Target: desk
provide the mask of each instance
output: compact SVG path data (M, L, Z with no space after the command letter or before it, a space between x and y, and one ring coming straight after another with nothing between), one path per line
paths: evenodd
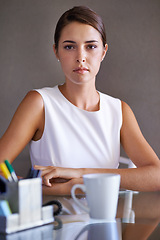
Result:
M0 236L0 240L59 240L122 240L145 240L147 239L152 240L156 240L160 239L160 193L158 192L151 193L141 192L138 193L130 191L126 191L124 192L120 192L117 213L117 221L114 223L91 223L88 215L77 207L74 203L72 198L66 196L62 197L44 196L43 198L44 202L53 199L57 199L61 202L63 206L63 210L62 214L55 218L55 222L52 224L37 228L13 234L5 236ZM81 197L81 201L85 202L86 201L85 197Z

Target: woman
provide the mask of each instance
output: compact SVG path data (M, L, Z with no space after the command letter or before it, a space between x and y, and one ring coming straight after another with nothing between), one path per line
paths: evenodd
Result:
M14 116L8 129L0 141L0 162L7 158L11 163L29 142L31 160L36 169L41 169L44 183L43 190L45 194L69 194L73 184L82 182L82 175L88 173L119 173L121 176L121 187L134 190L143 191L155 191L160 189L160 166L159 159L144 138L139 128L133 113L127 104L119 100L97 91L95 85L96 76L107 51L108 47L103 23L100 17L94 12L86 7L74 7L63 14L57 24L55 35L55 43L53 47L54 52L62 67L65 77L65 82L63 85L31 91L26 96L18 108ZM119 160L120 150L120 142L129 157L137 167L136 169L117 169Z

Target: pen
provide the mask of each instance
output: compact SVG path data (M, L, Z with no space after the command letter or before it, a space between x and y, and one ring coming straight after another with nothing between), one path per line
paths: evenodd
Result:
M0 166L1 169L3 173L5 178L9 180L11 183L13 180L9 171L5 163L1 163Z
M28 173L26 178L36 178L41 176L41 171L39 170L37 170L32 167L31 167L29 171L29 173Z
M16 183L18 180L18 179L14 170L12 166L9 162L10 161L6 160L4 161L11 175L11 176Z
M9 204L7 200L0 200L0 216L6 216L7 218L7 216L12 214Z

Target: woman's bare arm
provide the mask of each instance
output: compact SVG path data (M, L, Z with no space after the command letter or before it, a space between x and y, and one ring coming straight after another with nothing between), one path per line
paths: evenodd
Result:
M13 117L13 118L8 128L0 140L0 162L5 161L3 160L7 159L11 162L16 158L32 138L36 139L40 138L43 132L44 120L44 111L43 102L42 98L38 92L32 91L28 93L19 106Z
M125 151L128 156L134 163L137 167L140 167L148 165L156 165L160 162L157 156L142 134L135 117L132 111L128 105L124 102L122 102L123 123L122 125L121 132L121 143Z

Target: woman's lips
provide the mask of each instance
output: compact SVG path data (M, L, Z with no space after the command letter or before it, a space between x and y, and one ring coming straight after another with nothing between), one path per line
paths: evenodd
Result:
M80 74L83 74L89 71L87 68L81 67L79 67L75 69L72 71Z

